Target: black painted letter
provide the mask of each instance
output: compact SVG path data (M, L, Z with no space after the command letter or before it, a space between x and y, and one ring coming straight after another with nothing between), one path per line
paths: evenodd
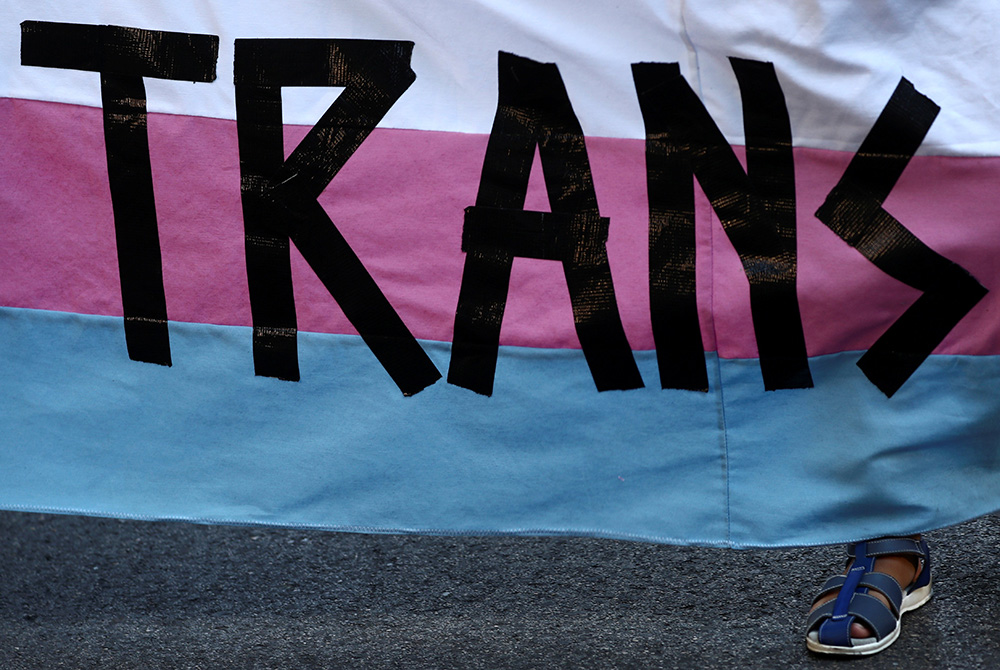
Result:
M170 366L171 362L166 308L148 142L146 100L143 77L200 82L214 82L219 40L217 36L144 30L138 28L25 21L22 25L21 65L100 72L107 160L114 217L127 349L130 359Z
M520 257L562 261L569 291L577 334L598 391L640 388L643 384L620 319L606 249L609 220L600 216L583 134L555 64L545 64L502 52L498 55L499 83L498 106L486 153L475 207L467 207L461 248L467 254L457 310L448 382L485 395L492 395L497 359L500 329L507 298L513 258ZM551 213L523 210L535 146L539 149Z
M662 388L708 391L708 382L696 302L695 279L695 230L692 174L697 178L740 258L750 286L750 301L763 381L767 390L812 387L796 290L795 187L790 126L783 94L771 64L734 58L731 62L738 80L743 102L748 168L745 173L728 142L681 74L677 63L636 63L631 66L646 129L647 174L650 214L650 292L652 321Z
M986 295L987 290L962 267L932 250L881 207L918 148L940 109L934 102L917 91L909 81L903 78L840 179L815 216L885 273L924 293L887 330L859 360L858 365L873 384L890 397L901 387L952 329Z
M413 395L437 381L441 375L316 199L416 77L409 65L413 43L392 41L305 39L236 39L235 74L242 196L249 287L254 328L253 341L255 374L290 380L299 380L296 339L297 332L287 240L291 239L404 395ZM284 160L280 88L284 86L346 87L288 158Z

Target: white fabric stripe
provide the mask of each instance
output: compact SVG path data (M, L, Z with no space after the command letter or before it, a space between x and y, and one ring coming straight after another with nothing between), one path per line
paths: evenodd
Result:
M636 61L677 61L732 143L743 144L740 94L726 58L732 55L774 62L787 97L796 145L850 151L856 149L902 75L944 108L920 151L925 154L1000 155L1000 125L994 71L1000 61L999 18L990 0L958 0L942 5L901 0L816 0L792 3L769 0L633 1L613 4L599 0L478 0L414 2L410 0L229 0L205 0L72 2L68 0L6 0L0 7L0 96L45 100L100 106L96 75L19 66L19 22L26 20L117 24L153 29L216 34L220 37L219 78L213 85L147 81L150 111L234 119L235 107L232 80L233 44L237 37L354 37L415 41L413 64L418 79L382 122L387 127L489 133L496 104L496 51L503 50L542 61L558 63L583 128L588 135L643 138L644 133L629 66ZM329 91L297 91L284 113L287 123L311 124L328 105Z

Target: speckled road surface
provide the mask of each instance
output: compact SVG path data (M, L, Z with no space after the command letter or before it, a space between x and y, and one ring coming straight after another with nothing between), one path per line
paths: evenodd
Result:
M803 647L801 626L808 599L825 577L840 566L840 548L744 551L662 546L592 539L374 536L253 528L217 527L0 512L0 669L13 670L32 668L297 668L786 668L843 667L842 662L811 656ZM1000 668L1000 543L1000 517L992 516L928 535L936 561L936 595L927 606L905 616L901 639L882 655L848 662L857 668Z

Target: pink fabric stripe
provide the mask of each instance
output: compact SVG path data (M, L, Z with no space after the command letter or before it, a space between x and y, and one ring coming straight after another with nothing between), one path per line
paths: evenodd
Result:
M4 152L0 152L0 227L0 305L111 315L121 315L111 204L108 190L100 109L0 98ZM464 207L474 204L487 136L380 128L366 141L322 196L321 202L414 334L423 339L450 341L464 258L460 248ZM236 124L227 120L151 114L149 132L169 316L172 320L237 325L251 323L243 251ZM916 298L919 293L887 277L812 216L852 156L847 153L798 148L796 153L799 241L799 296L810 355L867 348ZM992 292L960 323L939 349L939 353L1000 354L1000 330L995 327L1000 291L1000 264L993 258L1000 247L1000 203L994 202L992 185L1000 179L1000 158L919 157L913 160L885 207L933 249L964 266ZM640 140L587 138L601 212L612 219L609 253L622 318L633 349L653 349L648 309L644 143ZM747 286L737 255L699 191L699 298L705 347L727 358L756 357ZM558 263L517 258L502 333L503 344L561 348L578 347L566 285ZM302 330L354 333L333 299L293 250L297 309ZM548 210L537 159L526 207ZM308 129L286 127L286 145L290 150Z

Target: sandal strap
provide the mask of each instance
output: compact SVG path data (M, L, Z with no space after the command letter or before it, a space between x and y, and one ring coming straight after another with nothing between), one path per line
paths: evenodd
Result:
M874 589L883 594L892 604L895 611L899 610L904 595L902 586L891 576L883 573L871 572L862 576L858 586ZM837 575L829 579L815 596L813 602L828 594L841 589L848 578L844 575Z
M921 557L926 555L924 542L912 538L895 537L891 538L885 538L850 544L847 548L847 552L850 557L856 558L857 549L863 545L864 556L875 557L890 555L911 555Z
M903 590L899 583L892 576L882 573L873 572L865 575L860 582L860 586L866 587L876 590L886 597L890 603L892 612L894 616L898 617L903 598Z
M874 634L877 641L892 633L897 626L898 618L884 603L873 596L863 593L855 593L846 613L839 615L834 614L835 602L831 601L814 610L807 619L806 630L812 630L818 626L819 641L825 645L852 647L850 628L855 619L860 619Z
M858 555L873 559L879 557L893 555L909 556L918 559L917 566L918 571L914 582L903 588L904 593L909 593L915 589L923 587L930 583L931 575L931 561L929 547L925 539L916 540L908 537L891 537L850 544L847 548L848 555L852 560L859 561Z
M833 616L834 603L832 601L825 604L811 613L807 621L807 630L812 631L815 627L820 643L827 645L845 647L851 647L850 626L853 621L853 617L845 617L837 618Z
M898 622L898 617L893 615L891 611L879 600L873 596L862 593L857 593L852 601L850 611L855 616L863 620L874 633L877 640L881 640L896 629Z

